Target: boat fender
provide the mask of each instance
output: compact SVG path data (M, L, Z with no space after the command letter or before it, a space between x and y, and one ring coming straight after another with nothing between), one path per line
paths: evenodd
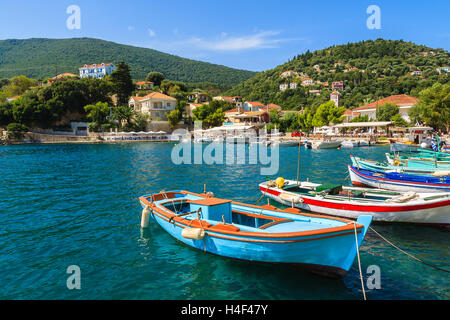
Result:
M275 182L276 182L277 187L281 189L285 184L285 179L282 177L278 177Z
M450 171L436 171L431 174L435 177L445 177L450 176Z
M149 224L150 210L149 206L147 205L146 205L142 212L141 221L141 228L147 228Z
M200 240L204 238L205 237L205 233L203 229L199 228L186 228L182 230L182 236L187 239Z
M299 196L294 195L287 193L281 193L279 196L281 200L288 201L286 202L293 203L302 203L303 201L303 199Z
M415 192L411 191L412 192L407 192L404 194L403 195L386 200L387 203L402 203L407 202L416 198L419 195Z

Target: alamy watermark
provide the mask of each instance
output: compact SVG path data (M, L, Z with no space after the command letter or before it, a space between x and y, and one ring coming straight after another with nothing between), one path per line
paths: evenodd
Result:
M81 10L79 6L77 5L71 5L67 8L66 13L70 15L67 19L66 21L66 25L69 30L72 30L81 29Z
M367 267L367 271L366 271L369 276L367 277L366 284L367 288L371 290L376 289L378 290L381 289L381 271L379 266L375 265L371 265Z
M381 29L381 10L379 6L375 5L371 5L367 8L366 13L370 15L366 22L367 28L370 30L377 29Z
M171 157L173 163L177 165L184 164L204 164L208 165L219 164L224 164L228 165L239 164L261 165L260 174L268 176L277 174L279 170L279 144L268 139L267 132L264 130L258 135L256 130L250 128L244 131L238 130L226 130L226 132L219 130L202 130L202 122L196 122L193 139L190 132L184 129L177 129L171 134L174 136L182 137L181 143L177 144L172 150ZM277 133L277 131L272 131L272 134ZM248 158L246 151L248 147Z
M69 290L81 290L81 270L79 266L75 265L72 265L67 268L66 273L71 275L67 278L66 285Z

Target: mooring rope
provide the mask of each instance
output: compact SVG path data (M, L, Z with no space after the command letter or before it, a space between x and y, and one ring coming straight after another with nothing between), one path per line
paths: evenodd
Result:
M360 276L361 283L364 300L367 300L366 297L364 285L363 277L362 273L360 257L359 252L359 248L357 235L356 222L354 222L354 227L356 246L357 252L358 264Z
M371 227L369 227L372 231L387 243L399 251L403 253L413 259L424 264L434 268L441 271L445 272L450 273L450 271L439 267L414 256L405 251L401 249L397 246L384 237L379 233Z

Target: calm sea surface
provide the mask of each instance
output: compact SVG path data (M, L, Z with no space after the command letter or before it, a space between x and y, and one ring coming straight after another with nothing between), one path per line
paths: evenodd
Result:
M293 268L236 261L203 253L180 243L154 224L144 231L140 229L141 208L138 199L141 195L162 190L180 189L201 192L205 183L216 196L254 204L260 197L258 183L267 179L259 173L262 165L174 165L171 160L171 152L174 144L138 143L128 144L7 146L0 149L0 299L362 299L357 261L343 280L326 279ZM449 299L450 278L448 274L419 263L390 247L369 230L361 250L361 259L364 276L369 265L378 265L381 270L381 290L367 290L367 299ZM405 250L443 268L449 268L450 231L426 227L374 224L374 228ZM302 150L301 178L319 182L349 183L346 169L350 154L381 161L388 147L371 147L336 150ZM280 148L280 169L277 176L296 179L298 148ZM81 269L81 290L68 290L66 268L71 265L78 265Z

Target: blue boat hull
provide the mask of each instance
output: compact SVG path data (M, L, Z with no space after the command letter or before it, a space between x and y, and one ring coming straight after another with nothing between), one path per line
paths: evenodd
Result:
M331 232L327 234L321 234L292 237L287 238L283 236L278 237L250 236L235 234L226 234L219 232L207 231L205 237L200 240L186 239L182 234L183 229L188 226L172 222L158 210L151 210L151 216L162 228L176 239L191 247L205 252L224 257L255 262L297 265L312 272L325 276L336 277L343 277L351 267L356 255L356 247L355 230L351 228L343 231ZM372 220L372 216L361 216L356 223L365 227L357 230L358 247L361 243Z

